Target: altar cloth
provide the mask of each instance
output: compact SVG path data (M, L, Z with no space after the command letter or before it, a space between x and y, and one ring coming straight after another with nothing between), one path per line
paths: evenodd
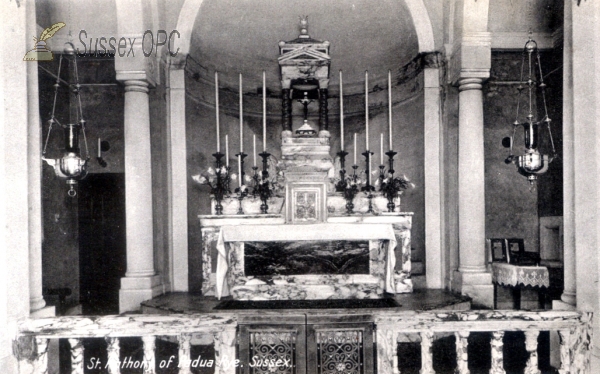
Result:
M549 273L548 269L543 266L521 266L504 263L492 263L492 280L493 282L501 285L514 287L520 284L533 287L544 287L548 288L550 284Z
M389 224L322 223L320 224L304 224L294 225L290 224L268 225L253 225L223 226L219 233L216 247L218 252L216 276L216 295L219 299L223 296L227 296L228 292L226 285L226 275L229 268L229 251L225 244L229 242L294 241L321 240L343 240L347 241L360 240L389 240L386 258L385 291L391 293L395 293L394 271L396 260L394 250L397 244L393 226Z

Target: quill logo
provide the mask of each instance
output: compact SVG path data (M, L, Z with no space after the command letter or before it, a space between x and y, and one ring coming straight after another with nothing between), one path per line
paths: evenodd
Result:
M33 38L35 42L35 47L31 50L26 53L22 61L51 61L54 59L54 55L52 51L47 47L46 41L52 37L55 33L66 25L66 24L62 22L58 22L50 27L46 28L41 34L39 38Z

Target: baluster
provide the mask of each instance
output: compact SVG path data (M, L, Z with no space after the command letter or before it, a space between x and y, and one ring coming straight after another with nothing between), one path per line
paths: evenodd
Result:
M468 338L471 332L465 331L455 332L456 344L456 352L457 368L456 372L459 374L469 374L470 372L468 368Z
M539 330L530 330L525 332L525 343L526 349L529 355L524 373L527 374L540 374L541 372L538 367L538 353L537 351Z
M120 345L119 338L113 337L106 337L105 339L107 343L107 365L109 374L120 374Z
M570 341L571 331L567 329L563 330L557 330L560 338L560 350L561 364L559 370L558 369L559 374L566 374L570 373L571 360L570 349Z
M142 336L143 348L143 362L144 374L155 374L156 370L155 357L155 344L156 336Z
M494 331L491 343L491 365L490 374L504 374L506 373L503 367L503 341L504 331Z
M392 355L393 353L392 360L392 372L395 374L401 374L399 369L398 362L398 333L396 330L392 330L392 337L391 341L392 345Z
M179 358L179 374L191 374L191 334L182 333L178 336L179 348L178 356Z
M215 357L216 367L215 374L235 374L237 369L235 365L235 341L236 331L234 327L233 329L227 329L213 335L214 341Z
M75 338L69 338L68 341L70 345L71 349L71 374L84 374L84 348L81 339Z
M378 371L382 373L386 373L390 372L394 374L400 374L398 367L397 337L396 332L388 326L378 326L376 331L377 353L377 363Z
M36 337L35 341L37 348L37 354L34 365L34 372L38 374L46 374L48 371L48 345L49 339Z
M432 356L432 341L434 336L433 332L429 331L425 331L420 333L421 339L421 354L422 366L419 374L423 374L436 373L433 369Z

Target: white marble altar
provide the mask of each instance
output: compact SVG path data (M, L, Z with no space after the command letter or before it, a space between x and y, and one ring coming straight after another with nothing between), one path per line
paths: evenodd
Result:
M394 271L396 259L394 252L396 245L395 232L390 224L329 223L331 224L297 225L260 225L226 226L221 228L217 243L218 257L216 279L216 296L220 298L229 294L235 299L263 300L268 299L284 300L289 299L366 298L379 298L384 292L395 293ZM244 274L244 242L253 241L292 241L329 240L369 240L369 274L359 274L319 275L313 274L286 276L276 276L272 278L273 284Z
M374 215L366 215L360 214L328 217L325 224L297 225L285 224L285 218L278 214L254 215L199 215L202 228L203 247L202 260L203 286L201 291L205 295L227 295L231 284L234 298L263 298L282 299L291 296L295 298L365 298L382 297L383 292L394 293L410 293L413 289L411 278L411 237L412 213L404 212ZM308 232L315 238L337 237L342 240L350 240L357 239L370 241L370 274L324 275L298 275L277 277L268 286L257 279L247 284L251 280L243 275L243 241L259 240L309 240ZM224 269L231 269L231 273L226 276L222 273ZM217 284L221 285L226 291L217 291ZM217 275L219 263L222 271ZM230 243L227 250L224 243ZM223 244L218 244L220 236Z

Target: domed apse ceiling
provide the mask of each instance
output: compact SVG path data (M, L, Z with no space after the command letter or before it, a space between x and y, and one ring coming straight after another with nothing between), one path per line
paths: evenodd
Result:
M279 69L277 59L279 55L278 42L293 40L299 36L299 16L308 15L309 35L315 39L330 42L331 69L330 88L336 91L339 83L338 71L343 69L345 94L363 92L365 70L369 71L370 86L385 81L389 68L393 72L411 61L418 54L418 42L412 19L404 1L380 0L339 0L333 1L311 0L204 0L196 20L191 40L190 59L187 69L210 82L216 69L220 72L220 86L237 90L239 72L244 75L244 92L254 91L261 86L261 71L266 70L267 87L276 93L280 88Z

